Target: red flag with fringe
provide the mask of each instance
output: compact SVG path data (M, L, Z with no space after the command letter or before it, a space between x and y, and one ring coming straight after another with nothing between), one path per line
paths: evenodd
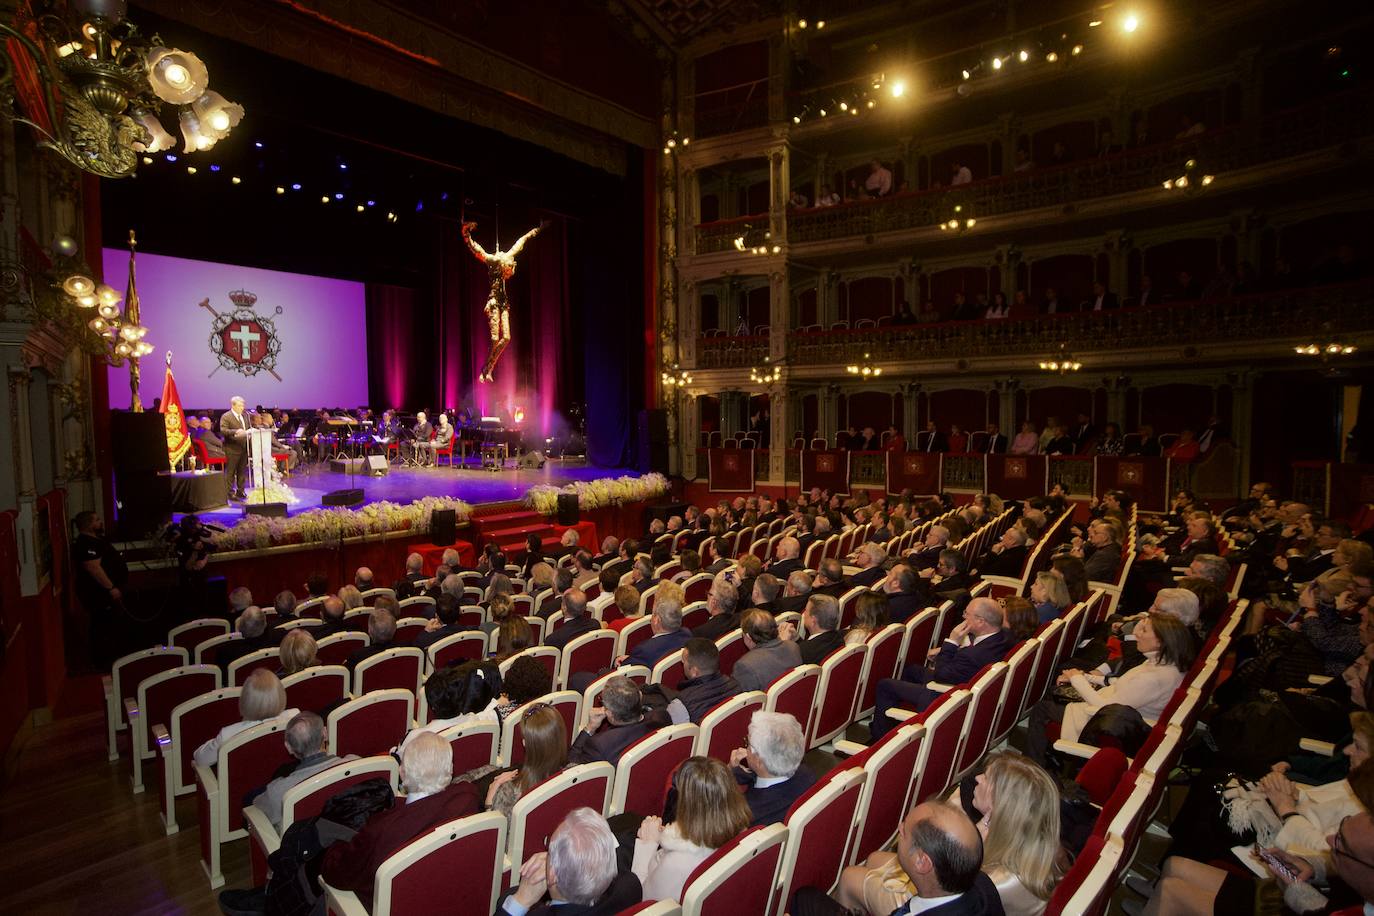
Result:
M170 364L166 369L161 398L160 411L164 416L164 420L170 465L173 470L191 449L191 442L184 413Z

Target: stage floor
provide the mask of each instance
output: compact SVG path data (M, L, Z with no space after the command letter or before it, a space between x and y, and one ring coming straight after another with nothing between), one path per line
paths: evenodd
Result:
M580 461L567 463L550 461L540 470L506 470L495 472L480 470L475 462L468 467L408 468L393 466L387 475L380 478L332 472L327 465L311 465L300 468L284 481L300 501L288 507L288 515L294 515L320 506L322 495L333 490L355 487L364 490L364 504L386 501L405 504L427 496L458 498L476 506L521 498L530 487L541 484L561 486L571 482L636 474L633 470L597 467ZM198 513L202 521L231 528L244 514L240 503Z

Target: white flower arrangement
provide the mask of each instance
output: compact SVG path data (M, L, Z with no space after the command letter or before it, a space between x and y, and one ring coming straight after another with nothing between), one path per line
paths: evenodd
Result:
M546 516L557 514L557 498L560 493L574 493L579 496L579 509L587 510L652 499L667 494L670 490L669 482L662 474L652 473L641 476L624 476L617 478L602 478L591 481L577 481L562 487L547 485L538 485L527 491L524 500L525 505Z
M345 538L389 533L403 530L428 531L432 512L438 509L454 509L460 522L472 514L472 506L465 501L441 497L425 497L408 504L399 504L386 501L369 504L356 510L341 508L315 508L289 518L271 518L260 516L246 516L232 528L214 535L213 543L216 549L223 551L260 549L287 544L336 544Z

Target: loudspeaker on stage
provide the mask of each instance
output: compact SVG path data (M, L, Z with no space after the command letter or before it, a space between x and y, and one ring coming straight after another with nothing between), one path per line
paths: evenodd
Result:
M269 502L267 503L249 503L244 506L244 516L252 515L257 516L287 518L287 504L283 502Z
M341 506L346 507L361 504L364 499L364 491L360 488L344 489L331 491L324 494L321 499L321 506Z

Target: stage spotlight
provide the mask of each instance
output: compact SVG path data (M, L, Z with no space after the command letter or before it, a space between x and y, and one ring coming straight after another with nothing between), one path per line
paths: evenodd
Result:
M242 179L238 176L233 176L231 179L231 183L235 185L241 184Z
M819 110L819 113L821 117L826 117L827 115L827 110L823 108Z
M994 57L992 60L992 66L994 70L1001 70L1003 63L1001 57Z
M1029 61L1029 52L1025 50L1021 50L1018 55L1018 60L1023 63Z
M299 183L294 183L290 186L292 190L297 190L297 191L302 189L302 185Z
M345 163L340 162L339 165L340 170L347 170L348 167L346 163Z
M825 28L826 24L826 20L818 20L815 27L819 30Z
M255 147L259 149L263 149L264 145L262 141L255 141Z
M1133 33L1138 29L1140 22L1139 17L1133 13L1129 13L1122 21L1122 30L1128 33Z
M1052 51L1046 54L1046 61L1052 63L1056 62L1059 58L1057 52Z
M327 204L330 202L330 198L326 195L321 196L321 201L323 204Z
M335 193L334 198L337 200L341 200L345 197L343 193Z
M906 87L903 80L897 80L892 86L890 91L894 98L899 98L904 95Z
M276 194L281 195L285 194L285 188L281 186L277 186L275 189Z
M358 204L356 207L356 212L363 213L366 207L362 204Z

